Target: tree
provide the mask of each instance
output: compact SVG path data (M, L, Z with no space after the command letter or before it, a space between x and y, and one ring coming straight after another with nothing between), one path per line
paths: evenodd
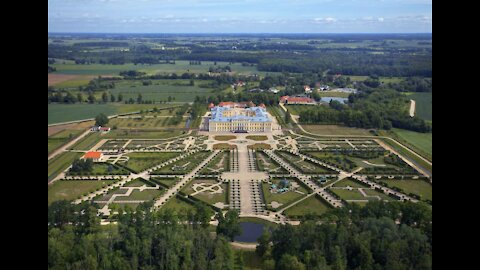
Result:
M108 124L109 120L107 116L104 114L102 113L98 115L95 118L95 125L98 126L106 126L104 125Z
M102 97L102 101L103 103L107 103L108 101L108 96L106 92L103 92Z
M114 95L112 93L110 97L110 102L112 102L112 103L116 101L114 100L116 100Z
M137 97L137 103L140 104L142 103L143 99L141 94L139 93Z
M120 92L118 95L117 101L118 99L118 102L122 102L123 100L123 96Z
M242 231L240 226L239 219L239 215L237 210L230 210L225 214L224 218L222 213L218 213L217 215L217 219L219 223L217 227L217 234L221 234L226 236L231 241L233 241L235 236L240 235Z
M284 254L280 260L278 264L278 269L281 270L305 270L305 265L299 261L297 257L289 254Z
M90 92L88 98L89 103L94 103L96 100L95 95L94 97L93 93Z
M192 79L191 79L189 84L190 86L194 86L195 85L195 81Z
M83 102L84 101L84 97L82 93L78 92L80 93L77 93L77 98L78 102Z

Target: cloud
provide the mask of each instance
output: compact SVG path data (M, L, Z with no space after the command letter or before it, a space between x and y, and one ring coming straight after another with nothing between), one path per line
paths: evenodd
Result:
M315 18L314 21L316 23L325 23L329 24L334 23L338 21L336 18L331 17L328 17L324 18Z
M377 20L380 22L384 22L384 18L383 17L379 17Z

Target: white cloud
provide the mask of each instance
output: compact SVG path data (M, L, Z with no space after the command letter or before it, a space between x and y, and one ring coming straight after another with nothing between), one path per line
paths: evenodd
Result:
M378 20L380 22L384 22L384 18L383 17L379 17Z

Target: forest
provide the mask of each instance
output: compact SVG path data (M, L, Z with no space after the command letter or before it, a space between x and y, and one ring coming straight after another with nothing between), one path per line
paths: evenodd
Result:
M66 201L58 201L48 207L48 269L185 269L202 270L206 269L231 270L241 267L234 259L234 251L229 244L233 237L241 232L238 225L238 215L236 211L228 211L225 217L217 215L219 225L213 235L209 229L208 222L212 213L210 209L197 204L197 213L171 211L151 212L149 203L142 204L134 212L128 209L118 215L118 225L100 226L96 207L89 204L73 205ZM256 252L263 259L264 269L281 270L328 269L334 270L365 269L431 269L432 251L432 213L428 206L421 204L394 202L371 202L362 208L353 204L341 209L332 209L321 217L307 216L299 226L283 225L265 230L259 241Z

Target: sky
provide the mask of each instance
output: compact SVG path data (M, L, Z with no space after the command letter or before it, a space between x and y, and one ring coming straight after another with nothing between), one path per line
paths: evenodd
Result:
M48 32L111 33L432 33L432 0L48 0Z

